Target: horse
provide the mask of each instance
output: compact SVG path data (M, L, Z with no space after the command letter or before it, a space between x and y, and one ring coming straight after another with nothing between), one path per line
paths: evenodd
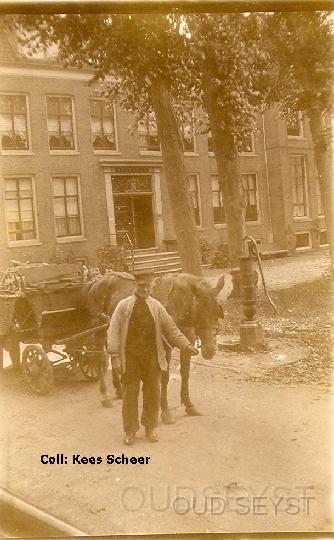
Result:
M197 336L201 342L201 352L204 359L212 359L216 351L216 337L218 330L219 318L223 318L223 309L218 300L218 296L224 286L224 275L218 281L214 288L201 277L185 273L178 274L168 274L157 277L155 281L152 296L162 303L182 333L194 344ZM106 316L110 318L116 306L120 300L132 294L134 289L134 277L124 272L111 272L84 286L82 293L82 305L90 314L95 322L100 323ZM187 414L192 416L201 415L189 397L189 377L191 356L187 353L180 352L180 363L181 385L180 398ZM106 380L106 353L102 352L106 339L105 332L101 332L96 336L95 343L96 350L101 350L97 364L100 368L99 375L103 406L111 406ZM167 391L169 376L169 368L162 376L161 397L161 413L162 421L167 424L175 422L168 407ZM116 389L117 397L121 397L121 384L113 371L113 383ZM167 362L169 366L171 355L171 349L167 347L166 352Z

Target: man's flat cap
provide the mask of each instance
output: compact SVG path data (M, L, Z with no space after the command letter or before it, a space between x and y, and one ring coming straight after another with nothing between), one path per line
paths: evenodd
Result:
M135 270L133 273L134 278L136 282L141 283L151 283L155 278L155 273L147 270Z

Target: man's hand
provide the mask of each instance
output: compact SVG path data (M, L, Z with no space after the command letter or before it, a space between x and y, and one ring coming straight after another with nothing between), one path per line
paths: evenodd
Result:
M199 354L199 350L195 347L191 345L188 345L188 346L185 352L189 353L191 356L195 356Z
M98 316L103 323L109 323L110 321L110 317L106 314L102 312L98 315Z

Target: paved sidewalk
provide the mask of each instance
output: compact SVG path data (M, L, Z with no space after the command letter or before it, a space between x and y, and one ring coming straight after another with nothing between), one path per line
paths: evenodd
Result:
M288 288L297 284L317 280L329 267L329 257L328 250L322 250L318 252L304 252L295 256L266 260L262 261L262 267L267 287L271 290ZM228 295L232 287L230 275L230 269L205 269L204 274L207 280L213 284L216 284L218 278L223 274L227 276L226 290L223 297ZM255 261L255 269L258 270L257 264Z

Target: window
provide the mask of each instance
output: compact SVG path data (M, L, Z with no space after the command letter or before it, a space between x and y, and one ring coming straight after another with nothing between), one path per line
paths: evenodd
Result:
M193 205L194 211L195 221L198 226L201 224L200 217L199 198L198 177L196 174L190 174L192 175L188 175L189 187Z
M14 178L5 178L4 182L5 192L5 203L8 234L9 241L32 240L37 239L34 206L34 199L32 182L32 178L28 177L18 177Z
M207 137L208 145L208 152L210 153L214 153L213 145L212 136L211 132L209 132Z
M310 233L308 232L300 232L302 233L297 233L295 234L296 242L296 249L303 249L311 247L310 240Z
M29 149L28 129L27 99L25 95L13 94L0 94L0 120L1 146L3 150L25 150Z
M183 145L184 152L195 152L195 145L194 130L193 117L191 113L187 113L185 119L181 125L181 133Z
M305 156L290 156L289 161L289 170L290 180L292 185L293 191L293 217L302 217L307 216L307 197L306 178Z
M254 135L250 134L246 136L244 136L242 141L238 146L238 152L241 153L253 153L254 151L254 145L253 136Z
M287 133L288 137L302 137L303 135L303 129L302 118L300 113L295 113L291 119L287 121Z
M50 150L73 150L75 147L74 140L73 117L73 112L72 99L69 97L53 97L47 96L47 116L49 140L49 146Z
M214 174L216 175L211 175L212 197L213 204L214 224L219 224L226 223L226 219L224 207L223 202L223 196L221 183L219 181L218 175Z
M158 135L156 120L154 114L155 113L150 113L145 119L140 121L138 126L139 140L140 151L152 151L161 152L160 143Z
M257 221L259 217L258 207L257 192L257 183L256 174L241 174L243 190L245 201L245 221Z
M73 236L78 236L82 234L82 229L81 225L79 199L79 189L77 177L73 176L67 177L52 177L53 191L53 198L54 212L56 227L56 234L57 238Z
M116 148L115 128L114 115L114 110L112 105L110 106L102 99L90 99L90 116L93 144L93 148L96 150L115 150Z

